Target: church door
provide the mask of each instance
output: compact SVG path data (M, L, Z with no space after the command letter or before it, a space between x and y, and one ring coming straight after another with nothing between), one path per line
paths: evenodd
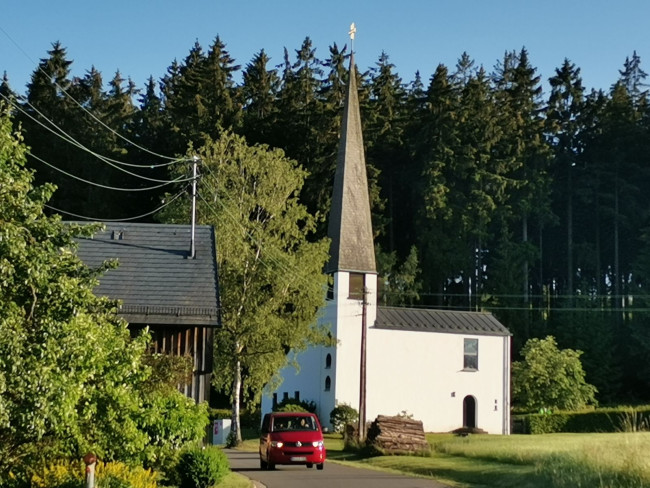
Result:
M476 401L474 397L469 395L464 398L463 403L463 427L470 428L476 428Z

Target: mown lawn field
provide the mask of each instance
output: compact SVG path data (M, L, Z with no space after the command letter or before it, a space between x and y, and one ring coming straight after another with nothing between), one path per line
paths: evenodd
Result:
M589 487L624 488L650 487L650 432L634 432L630 433L519 435L506 436L476 435L461 437L445 434L428 434L427 439L431 447L430 452L414 456L365 456L356 451L345 451L341 436L334 434L325 435L329 460L375 469L389 470L415 476L431 478L456 487L486 488L490 487L509 488ZM257 438L245 441L242 449L253 451L257 450Z
M398 471L402 473L433 478L454 486L481 487L601 487L650 487L650 432L633 433L521 435L503 436L479 435L461 437L445 434L429 434L427 438L431 446L431 452L420 456L378 456L359 459L340 449L341 441L334 438L329 453L331 458L368 467Z

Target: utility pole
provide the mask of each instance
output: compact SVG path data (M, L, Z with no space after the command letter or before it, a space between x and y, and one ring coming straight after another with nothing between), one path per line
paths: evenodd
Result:
M192 191L192 200L191 223L191 236L190 255L190 259L194 259L196 254L195 243L196 212L196 202L197 174L197 163L199 159L196 155L193 158L193 168Z
M365 442L366 438L366 335L367 300L368 290L365 284L365 274L364 276L364 283L362 299L362 319L361 323L362 327L361 336L360 365L360 384L359 407L359 417L358 436L360 444Z

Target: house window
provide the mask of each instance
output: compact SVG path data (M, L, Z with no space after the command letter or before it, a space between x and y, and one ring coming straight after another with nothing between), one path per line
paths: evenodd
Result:
M325 380L325 391L330 391L331 387L331 380L330 376L327 376Z
M349 292L348 299L362 300L364 296L364 281L365 275L361 273L349 273Z
M464 338L464 370L478 370L478 339L474 339Z
M332 355L328 353L326 357L325 366L326 369L330 369L332 364Z

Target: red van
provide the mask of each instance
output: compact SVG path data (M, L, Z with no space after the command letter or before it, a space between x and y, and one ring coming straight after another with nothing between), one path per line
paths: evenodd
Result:
M281 464L288 465L292 464L305 465L309 469L315 464L318 470L323 470L326 454L320 422L315 414L299 412L273 412L265 415L262 424L259 451L261 469L274 469L276 465Z

